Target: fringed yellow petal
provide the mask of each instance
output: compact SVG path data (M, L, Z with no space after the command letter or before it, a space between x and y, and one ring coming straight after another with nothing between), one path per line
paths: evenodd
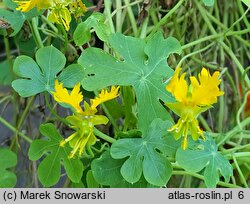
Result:
M199 83L194 77L190 77L192 87L192 91L191 92L192 96L191 100L193 104L200 106L207 106L217 102L217 97L222 95L225 93L221 91L220 91L218 85L219 87L220 82L219 77L219 73L218 71L214 72L212 76L210 75L209 71L204 68L203 68L201 72L198 76L199 80Z
M166 90L170 92L175 97L177 101L181 102L185 102L186 100L187 95L188 91L188 86L186 81L185 80L185 73L182 74L180 78L179 79L179 74L182 68L178 67L175 72L173 76L170 81L170 83L166 86Z
M18 4L18 8L17 6L16 10L19 10L23 12L27 12L34 8L35 7L37 7L38 12L41 9L47 9L50 5L50 1L48 0L33 0L25 1L15 0L14 2Z
M69 105L74 108L76 112L81 113L83 112L82 108L80 107L80 103L83 99L83 96L81 92L80 91L80 83L79 83L76 85L74 87L70 94L69 94L67 89L65 88L63 88L63 83L59 83L57 79L55 82L55 92L52 92L52 94L54 98L57 102L62 103Z
M168 130L168 131L172 132L175 139L182 138L182 148L185 150L188 146L188 141L187 137L190 132L193 140L196 140L201 137L204 141L205 139L203 132L200 128L197 119L198 115L203 112L210 108L212 104L217 102L217 97L224 94L218 87L220 83L219 76L219 72L217 71L211 76L207 69L203 68L198 76L199 80L191 75L190 80L191 84L188 86L185 80L185 74L184 72L179 79L180 68L177 68L170 82L165 88L176 97L177 102L171 103L165 103L165 105L175 112L180 118L177 123Z
M99 105L102 103L115 98L120 94L118 92L120 87L118 86L119 87L112 86L110 92L107 91L109 90L105 90L103 89L99 95L94 99L92 99L90 100L91 108L94 109Z

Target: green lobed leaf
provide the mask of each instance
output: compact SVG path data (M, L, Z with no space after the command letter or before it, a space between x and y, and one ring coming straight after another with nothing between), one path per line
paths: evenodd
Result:
M69 65L67 68L63 69L66 62L65 56L57 49L52 46L41 48L36 52L36 62L31 58L27 56L21 56L17 57L14 63L14 73L18 76L23 78L12 81L12 87L18 92L20 96L25 97L31 96L46 91L50 92L54 90L54 83L57 78L61 82L63 82L65 87L72 87L76 84L82 79L84 75L84 71L80 65L76 64ZM56 75L62 70L59 76Z
M8 8L12 10L15 10L17 6L17 4L12 0L3 0L4 5Z
M124 163L121 168L121 173L125 180L131 183L137 182L141 178L142 172L147 182L154 185L159 186L166 185L172 173L172 164L168 161L167 156L173 156L175 153L177 148L180 144L179 141L175 141L172 136L167 130L172 124L168 121L163 121L160 119L155 119L149 127L147 133L141 138L121 139L115 142L111 147L111 156L115 159L120 159L124 158L129 157Z
M241 0L242 2L248 6L249 9L250 7L250 0Z
M10 188L15 186L17 181L17 177L16 177L15 173L11 172L6 169L16 166L17 162L17 155L8 149L4 149L0 148L0 188Z
M1 18L3 19L9 23L11 27L14 31L12 32L10 36L15 36L21 29L25 21L30 19L41 14L42 14L43 11L38 12L36 8L32 9L31 11L27 12L24 13L16 10L17 4L10 0L5 0L4 2L7 7L13 10L14 11L10 11L5 9L0 8L0 20Z
M75 183L80 183L83 171L83 165L79 158L75 158L69 159L68 157L72 149L67 143L64 147L60 146L60 142L64 139L59 133L53 124L48 123L40 126L40 131L42 135L46 136L49 140L35 140L31 145L28 154L30 160L35 161L39 159L47 153L45 157L39 165L38 168L38 177L41 182L45 187L49 187L55 185L59 181L61 174L61 165L63 165L68 176L71 181Z
M133 184L127 182L122 176L120 170L125 160L123 159L113 159L110 154L109 150L105 152L100 156L101 157L92 161L91 166L92 171L94 179L100 184L105 186L109 186L115 188L142 188L149 187L149 184L144 180L146 179L142 178L137 182Z
M220 154L217 150L217 146L213 139L208 135L205 137L207 138L205 142L203 140L199 140L195 143L190 141L189 149L186 150L178 149L176 155L176 159L179 165L188 171L194 172L198 172L205 168L204 173L205 183L207 187L216 187L216 184L219 182L220 174L224 177L226 182L228 182L232 173L232 168L228 160Z
M116 160L111 157L109 151L106 151L98 158L92 161L91 166L92 172L94 177L96 181L102 185L111 186L111 187L119 183L123 180L124 180L122 176L121 177L120 169L124 161L122 160Z
M213 6L214 4L214 0L202 0L205 5L208 6Z
M165 89L166 84L162 81L169 79L172 75L173 71L167 64L167 58L172 53L181 53L181 47L179 43L175 38L171 37L164 39L162 33L158 32L148 41L132 37L125 36L119 33L111 34L109 38L109 43L114 50L121 55L122 59L119 60L100 49L96 48L88 48L83 52L78 61L85 69L85 77L82 82L83 87L90 91L103 88L112 85L118 85L127 86L132 85L135 90L135 92L138 104L138 127L143 133L147 129L149 125L155 118L159 118L171 120L171 118L160 102L159 98L165 102L174 100L171 94L168 93Z
M10 36L15 36L21 29L26 19L24 15L21 12L17 11L10 11L0 8L0 19L4 19L7 23L9 23L11 27L14 31L13 32Z
M93 28L94 28L95 31L99 39L100 39L103 41L107 41L108 36L110 32L109 29L109 27L104 23L105 19L105 16L101 13L95 12L90 16L83 22L78 25L73 35L74 42L79 46L84 44L88 42L91 38L91 34L90 29Z

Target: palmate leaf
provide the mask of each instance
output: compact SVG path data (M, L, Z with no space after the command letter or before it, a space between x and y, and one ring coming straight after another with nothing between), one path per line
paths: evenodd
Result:
M110 186L112 187L117 184L122 182L123 178L121 175L120 170L121 167L124 161L122 160L116 160L111 157L109 151L106 151L98 158L92 161L91 166L91 170L92 168L93 175L96 181L102 185Z
M109 186L114 188L118 187L119 188L141 188L152 187L143 177L137 182L132 184L127 182L122 176L120 170L125 160L123 159L113 159L110 154L110 153L109 149L108 151L104 152L100 157L92 161L91 166L92 171L94 179L100 184L104 186Z
M14 31L12 32L10 36L15 36L21 29L25 21L30 19L41 14L42 14L43 11L38 12L36 8L32 9L31 11L27 12L24 13L16 10L17 4L10 0L4 0L5 5L13 11L11 11L4 9L0 8L0 20L1 18L3 19L9 23L11 27Z
M174 100L170 94L165 89L166 84L163 82L172 76L173 72L167 64L167 58L172 53L181 53L181 47L179 43L175 38L171 37L164 39L162 33L156 33L152 38L147 41L132 37L125 36L119 33L109 35L109 43L114 50L123 58L119 60L100 49L94 48L89 48L84 51L77 62L85 68L85 77L82 82L84 88L91 91L96 89L100 89L112 85L120 85L127 86L132 85L135 90L138 103L138 128L144 132L155 118L167 119L171 120L171 118L159 101L159 98L165 102Z
M109 30L109 26L108 26L104 23L105 19L105 16L101 13L95 12L90 16L83 22L78 25L74 33L73 38L77 46L82 45L88 42L91 38L91 31L90 33L91 28L94 28L95 31L97 36L103 41L107 41L108 36L110 32Z
M8 188L13 187L16 185L17 179L16 174L7 170L8 169L12 167L16 166L17 162L17 155L8 149L4 149L0 148L0 188Z
M190 148L186 150L178 149L176 155L176 159L179 165L185 169L185 170L194 172L198 172L205 168L204 173L205 183L207 187L216 187L216 184L219 182L220 174L224 177L226 182L228 182L232 173L232 168L228 160L220 154L217 150L217 146L213 139L208 135L205 137L207 138L205 142L203 140L199 140L195 142L190 141Z
M83 171L83 165L79 158L73 158L69 159L68 157L72 149L68 144L65 144L64 147L60 146L60 142L64 139L63 138L56 129L53 124L45 124L40 126L40 130L41 134L49 138L49 140L36 140L31 144L28 155L30 160L35 161L39 159L46 153L48 153L39 165L38 168L38 177L41 182L45 187L49 187L56 184L59 181L61 173L61 165L63 165L67 174L67 175L72 182L79 183L81 179Z
M141 138L121 139L115 142L111 147L111 156L115 159L120 159L124 158L129 157L124 163L121 168L121 173L125 180L131 183L137 182L141 178L142 172L147 182L154 185L158 186L162 186L166 184L170 177L172 173L172 164L168 161L167 156L174 156L177 149L180 145L179 141L175 141L172 136L167 130L172 124L168 121L163 121L160 119L155 119L152 123L148 129L147 133Z
M80 65L76 64L71 64L61 72L59 76L56 75L64 68L66 61L65 56L57 49L52 46L41 48L36 52L36 62L31 58L27 56L21 56L17 57L14 63L14 71L16 75L24 79L17 79L12 82L12 87L18 92L20 96L25 97L31 96L45 91L49 92L54 90L54 83L57 78L61 82L63 82L65 87L72 87L80 81L81 81L84 75L84 71Z

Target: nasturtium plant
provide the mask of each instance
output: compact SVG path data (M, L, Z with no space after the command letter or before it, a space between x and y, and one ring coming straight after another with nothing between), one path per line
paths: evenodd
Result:
M220 179L220 175L222 175L227 183L228 182L232 173L232 167L227 159L217 151L218 148L215 142L207 132L206 137L206 141L201 140L201 139L195 142L191 141L192 144L191 147L186 150L180 148L177 150L176 157L177 163L187 171L196 172L200 172L204 168L204 173L205 183L207 187L216 187L216 186Z
M66 63L66 59L64 55L59 50L52 46L47 47L41 48L36 52L36 63L31 57L25 56L21 56L17 57L14 63L14 71L17 76L21 77L21 79L17 79L12 82L12 87L18 92L20 96L24 97L28 97L40 93L47 91L48 92L54 91L54 86L56 78L61 82L67 87L72 87L83 78L84 74L84 70L80 65L76 64L72 64L67 67L63 69Z
M63 165L67 175L71 181L75 183L80 183L83 171L83 165L79 158L70 158L68 157L72 149L68 144L61 146L60 143L64 138L59 134L57 130L53 124L48 123L40 126L40 130L41 134L47 137L47 140L41 139L33 141L30 147L28 155L30 160L35 161L40 159L45 154L45 158L41 162L38 167L38 177L44 187L49 187L55 185L59 181L61 174L61 165Z
M150 124L155 118L159 118L171 120L171 117L161 104L160 99L165 102L174 100L172 96L165 89L166 84L165 81L171 77L173 73L172 69L167 64L167 58L172 53L181 53L181 47L179 42L175 38L171 37L164 39L162 33L158 32L152 38L147 41L142 39L126 36L119 33L111 34L108 41L110 45L119 57L114 57L100 49L96 48L89 48L84 51L77 62L85 68L85 76L82 82L82 86L86 89L90 91L113 85L118 85L127 86L132 85L135 91L138 104L138 126L141 131L145 132Z
M17 5L10 0L6 0L5 2L4 0L5 5L13 11L11 11L0 8L0 19L4 19L7 23L9 23L11 28L14 30L10 35L10 36L14 36L20 31L23 26L24 22L27 20L31 20L32 18L41 14L41 11L39 12L34 9L26 13L22 13L22 12L16 10Z
M0 148L0 184L0 188L8 188L13 187L16 185L17 179L16 174L10 171L9 169L17 165L17 155L8 149Z
M109 28L104 22L105 20L105 16L101 13L95 12L90 16L83 22L78 25L74 33L73 38L75 43L79 46L84 44L88 42L91 38L91 31L90 33L91 28L93 28L95 32L99 39L100 39L103 41L107 41L108 37L110 33Z
M0 143L0 187L66 187L89 188L132 188L171 187L176 188L219 187L250 187L250 165L249 152L250 97L249 60L249 21L248 16L250 0L227 1L223 0L135 1L107 0L103 1L87 0L1 0L0 5Z
M121 173L125 180L131 183L137 182L142 177L142 173L148 183L158 186L162 186L166 185L172 173L172 164L168 161L167 156L173 156L178 146L180 145L178 141L174 141L173 137L165 130L172 125L170 121L163 121L160 119L155 119L152 123L148 128L147 132L140 138L131 138L121 139L117 141L112 145L111 150L111 156L115 159L121 159L129 157L124 163L121 168Z

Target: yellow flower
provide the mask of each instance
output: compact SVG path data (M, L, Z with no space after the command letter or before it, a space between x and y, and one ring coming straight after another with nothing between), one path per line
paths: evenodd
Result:
M86 8L85 4L83 4L82 0L75 0L71 1L69 5L70 11L74 16L76 19L84 15L84 14L87 10L87 6Z
M119 86L117 87L112 86L110 92L109 92L106 90L102 90L100 94L95 99L91 99L90 101L91 105L91 108L94 109L99 105L104 102L112 99L117 97L118 96Z
M66 31L70 30L71 14L73 14L74 15L76 19L84 15L84 14L87 10L87 8L82 2L82 0L72 0L74 1L66 0L23 0L25 1L19 0L14 0L14 2L18 4L18 7L15 9L23 12L27 12L34 8L35 7L37 7L38 11L41 9L48 9L48 14L49 12L48 18L51 22L63 25L64 26Z
M62 146L68 142L73 149L69 157L72 158L78 152L80 158L82 154L86 145L91 145L95 144L96 140L94 133L94 125L108 124L108 118L102 115L95 115L97 111L97 106L104 102L115 98L118 96L119 86L117 87L112 86L110 92L106 90L102 90L100 94L94 99L91 99L90 105L84 100L84 111L79 104L83 101L83 96L80 90L80 83L77 84L73 89L70 94L68 92L66 88L63 88L63 84L58 82L56 79L55 84L55 92L52 92L53 97L57 102L69 105L74 109L74 115L66 117L66 120L70 123L70 127L76 131L73 134L64 140L59 144Z
M67 4L61 3L60 4L56 4L56 5L50 8L50 13L48 17L48 19L52 22L60 24L64 26L66 31L68 31L70 28L71 16L70 12L66 6L67 6Z
M70 155L69 154L69 158L73 158L77 152L80 158L83 153L86 145L94 145L97 139L96 138L94 134L94 126L104 124L104 125L108 123L108 118L104 116L100 115L71 115L73 116L69 116L65 119L72 125L70 127L76 131L70 136L64 140L62 140L60 144L62 147L65 143L69 142L69 144L73 149ZM84 108L86 111L89 107L90 108L87 102L85 102L84 104Z
M81 113L83 112L81 106L80 108L80 103L83 99L83 96L80 91L80 83L77 84L73 89L69 95L67 88L63 88L63 83L59 83L57 79L55 82L55 92L52 92L52 94L54 98L57 102L62 103L69 105L74 108L75 111Z
M175 72L170 82L166 87L166 90L170 92L175 98L177 102L173 103L165 103L165 105L175 112L180 118L177 123L168 130L168 131L172 132L176 140L183 137L182 142L182 148L186 149L188 144L187 139L188 133L190 133L193 140L197 140L200 136L204 139L204 135L202 130L200 129L197 118L199 114L203 112L212 107L211 105L217 102L217 97L224 94L221 90L220 92L218 85L220 84L219 75L218 71L214 72L212 77L207 69L203 68L201 72L198 76L199 82L195 77L191 76L190 79L190 85L188 85L185 79L186 72L179 76L181 69L182 68L178 67Z
M16 10L19 10L23 12L27 12L34 8L35 7L37 7L38 10L43 9L45 9L49 7L50 5L50 1L48 0L29 0L25 1L15 0L14 2L18 4L18 8L17 6Z

